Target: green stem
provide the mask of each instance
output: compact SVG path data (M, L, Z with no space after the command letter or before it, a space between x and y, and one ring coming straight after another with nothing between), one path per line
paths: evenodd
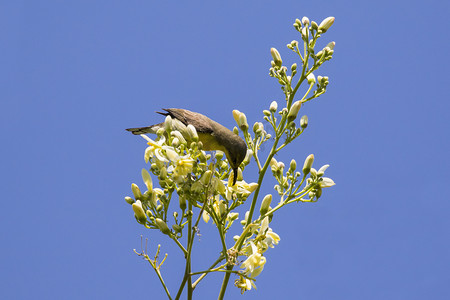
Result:
M193 235L192 216L189 217L188 228L187 248L186 259L186 263L184 276L175 299L179 299L186 283L187 281L188 283L188 299L192 299L192 292L193 292L190 273L191 271L191 256L193 241ZM192 211L192 205L191 201L188 201L189 205L189 210Z
M227 258L228 260L227 248L225 240L225 236L222 225L218 223L217 222L217 226L219 233L219 234L221 241L224 254L226 260Z
M162 284L165 291L169 299L172 300L170 293L166 285L158 268L155 268L155 272L156 272L159 279Z
M174 235L172 238L174 241L179 247L183 252L186 257L187 255L187 251L184 247L178 240Z
M193 290L207 274L209 272L202 272L203 274L192 284ZM211 266L209 269L210 271L213 268L225 258L222 256L220 256ZM196 273L191 274L192 275Z
M231 274L232 268L233 270L234 265L228 265L226 268L226 270L229 272L226 272L223 280L220 292L218 298L218 300L223 300L227 286L228 286L228 282Z
M258 185L255 191L246 222L246 228L244 232L249 229L252 223L251 221L253 216L262 182L266 172L271 160L277 152L277 146L279 141L283 135L286 128L287 114L284 114L281 121L279 125L276 129L276 135L275 140L270 153L264 165L260 171L258 181L257 183ZM304 50L305 56L303 60L303 65L301 75L295 87L289 94L289 97L286 93L287 103L287 109L289 110L292 104L295 95L299 88L301 84L306 78L307 74L305 72L308 66L308 61L310 57L310 53L307 49L307 42L304 42ZM234 265L227 265L227 272L224 277L218 299L223 299L229 280ZM241 238L237 241L234 247L238 253L241 249L244 241L243 234L241 234ZM317 36L314 37L314 43L317 38Z

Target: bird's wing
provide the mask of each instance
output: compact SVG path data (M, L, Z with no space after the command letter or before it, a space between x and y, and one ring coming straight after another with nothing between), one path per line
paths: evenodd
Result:
M183 109L179 109L172 108L168 109L163 109L166 113L157 112L166 116L168 115L180 121L187 126L190 124L194 126L199 133L213 133L213 129L211 126L211 120L207 117L199 113L197 113Z

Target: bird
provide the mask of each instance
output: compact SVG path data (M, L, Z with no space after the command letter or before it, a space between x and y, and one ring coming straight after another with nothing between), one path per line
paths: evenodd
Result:
M235 185L238 174L238 168L246 156L247 150L247 146L243 139L227 128L204 115L199 113L190 111L186 109L174 108L169 108L165 109L161 109L165 112L156 112L165 116L170 116L172 119L172 125L174 129L179 131L186 136L186 126L190 124L195 127L199 138L203 145L203 150L209 151L218 150L224 152L233 171L233 185ZM135 135L138 135L148 133L155 134L159 128L164 127L164 122L146 127L132 128L125 129ZM185 138L189 138L187 135Z

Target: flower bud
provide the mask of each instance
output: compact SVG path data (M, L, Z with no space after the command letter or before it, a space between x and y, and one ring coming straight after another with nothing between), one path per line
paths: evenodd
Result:
M254 127L253 125L253 130L257 136L262 135L262 134L264 131L264 125L260 122L255 122Z
M179 205L181 210L184 211L186 208L186 198L182 196L179 196Z
M237 135L239 135L239 131L237 127L235 126L233 129L233 133Z
M171 116L167 115L169 116L166 116L164 123L164 128L166 132L168 132L172 131L173 126L172 121L172 120Z
M176 130L175 130L171 132L171 136L172 136L178 139L180 143L184 144L188 144L187 143L185 139L181 133L180 131Z
M318 30L318 25L315 21L311 21L311 28L314 30Z
M174 230L174 231L178 233L182 231L182 227L181 226L177 224L173 224L172 227Z
M273 101L270 105L269 111L270 110L272 112L276 112L277 110L277 108L278 106L276 101Z
M312 85L313 84L316 82L316 79L314 74L312 73L310 73L307 77L308 84Z
M292 63L291 70L293 72L295 72L297 68L297 64L295 62L293 65Z
M335 42L333 41L329 43L325 46L327 47L331 50L334 50L335 44Z
M218 207L219 209L219 213L222 218L226 213L226 206L224 201L222 199L219 203Z
M322 190L321 186L318 186L316 193L317 194L315 194L317 199L319 199L320 198L322 194Z
M271 168L272 172L276 172L278 168L278 163L276 159L272 157L272 158L269 164Z
M167 171L166 167L162 167L160 170L159 179L161 180L165 180L167 177Z
M324 53L324 51L322 50L318 52L315 54L315 55L317 59L320 59Z
M162 136L165 132L165 131L164 127L162 127L158 129L156 133L158 137L159 136Z
M271 115L269 114L271 114L269 110L263 110L263 114L267 117Z
M301 34L303 39L306 39L308 36L308 29L309 28L306 27L302 28Z
M142 206L142 204L140 200L137 200L136 202L132 204L132 208L134 212L136 218L139 222L144 223L146 222L147 218L147 216Z
M319 75L318 77L317 75L317 80L319 84L319 85L323 85L322 84L323 77Z
M161 219L160 218L156 218L155 221L156 226L160 229L163 234L165 234L169 235L171 231L170 230L166 223Z
M233 221L237 219L239 215L239 213L235 212L231 213L229 213L227 217L229 220L229 221Z
M335 18L333 17L329 17L325 19L319 24L318 30L324 33L333 25Z
M258 122L255 122L253 126L253 131L255 134L259 132L259 126Z
M200 180L204 185L208 185L210 183L212 175L212 171L211 170L207 170L203 175Z
M315 168L311 168L310 171L310 176L313 178L317 177L317 170Z
M189 124L187 127L187 131L190 139L195 142L198 142L198 136L197 132L195 128L192 124Z
M295 24L298 24L296 25L301 26L302 23L301 22L298 18L295 20Z
M304 26L308 26L310 22L308 18L305 16L302 18L302 23Z
M142 195L139 188L136 184L132 183L131 188L134 196L136 200L138 200L142 198Z
M176 137L175 136L172 140L172 144L171 142L172 147L177 148L179 147L181 143L180 144L180 140Z
M205 152L203 150L198 157L198 158L201 163L206 163L207 161L207 157Z
M224 156L224 152L220 151L221 150L216 150L215 157L217 160L221 160Z
M300 120L300 127L304 129L308 126L308 119L307 115L303 115Z
M281 68L282 64L282 60L280 55L277 49L275 48L271 48L270 51L273 58L273 60L276 66L280 68Z
M235 120L238 125L239 125L239 118L241 114L242 113L238 110L233 110L232 112L234 120Z
M143 180L146 186L148 191L151 191L153 188L152 180L150 175L148 171L147 170L143 168L141 172Z
M127 196L126 195L125 200L128 204L133 204L135 202L131 197Z
M276 77L275 69L272 67L269 69L269 76L274 77Z
M295 170L297 166L297 164L295 160L293 158L290 163L290 168L291 172L295 171Z
M314 159L314 155L312 154L310 154L306 159L304 163L303 169L302 171L304 175L306 175L310 172Z
M245 165L249 164L253 155L253 151L251 149L247 149L247 152L245 157L243 161L244 165Z
M297 101L292 105L290 110L289 111L287 118L288 122L292 122L296 118L301 106L301 100Z
M267 213L272 200L272 196L270 193L263 198L262 204L261 202L260 212L261 216Z
M238 124L241 130L244 132L248 131L248 126L249 128L247 121L247 119L244 113L241 113L239 117Z

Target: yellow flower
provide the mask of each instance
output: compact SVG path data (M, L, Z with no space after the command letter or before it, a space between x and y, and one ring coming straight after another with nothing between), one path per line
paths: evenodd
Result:
M273 232L271 228L270 227L266 233L266 237L265 241L268 246L272 248L274 248L274 245L276 245L279 243L280 239L279 235L274 232Z
M232 186L231 177L231 175L228 181L228 185L225 193L225 197L227 200L231 200L233 192L238 194L240 196L246 198L258 187L258 183L248 183L243 180L239 181L237 181L235 185Z
M149 147L146 148L144 156L146 163L148 163L150 158L152 157L156 157L159 161L167 162L168 161L165 157L162 151L162 150L166 150L172 148L173 150L173 148L166 145L165 144L165 137L161 136L159 140L156 142L151 139L142 133L141 136L142 137L148 141L148 143Z
M203 210L202 217L205 223L208 223L210 219L210 215L205 211L207 210Z
M256 287L253 281L245 278L243 276L239 276L241 277L235 281L235 286L241 289L241 294L248 290L251 290L252 287L256 289Z
M246 275L250 275L250 277L255 277L259 275L262 271L266 262L266 258L260 253L258 252L257 248L252 241L251 244L252 254L248 256L248 258L242 263L241 268L244 268L244 272Z
M189 155L185 155L180 157L179 158L175 163L176 166L174 170L174 174L180 176L184 176L190 173L191 172L195 162Z
M184 176L191 172L195 161L188 155L181 156L171 147L167 147L165 150L167 158L173 163L173 166L169 167L168 171L173 171L174 175L177 176Z

